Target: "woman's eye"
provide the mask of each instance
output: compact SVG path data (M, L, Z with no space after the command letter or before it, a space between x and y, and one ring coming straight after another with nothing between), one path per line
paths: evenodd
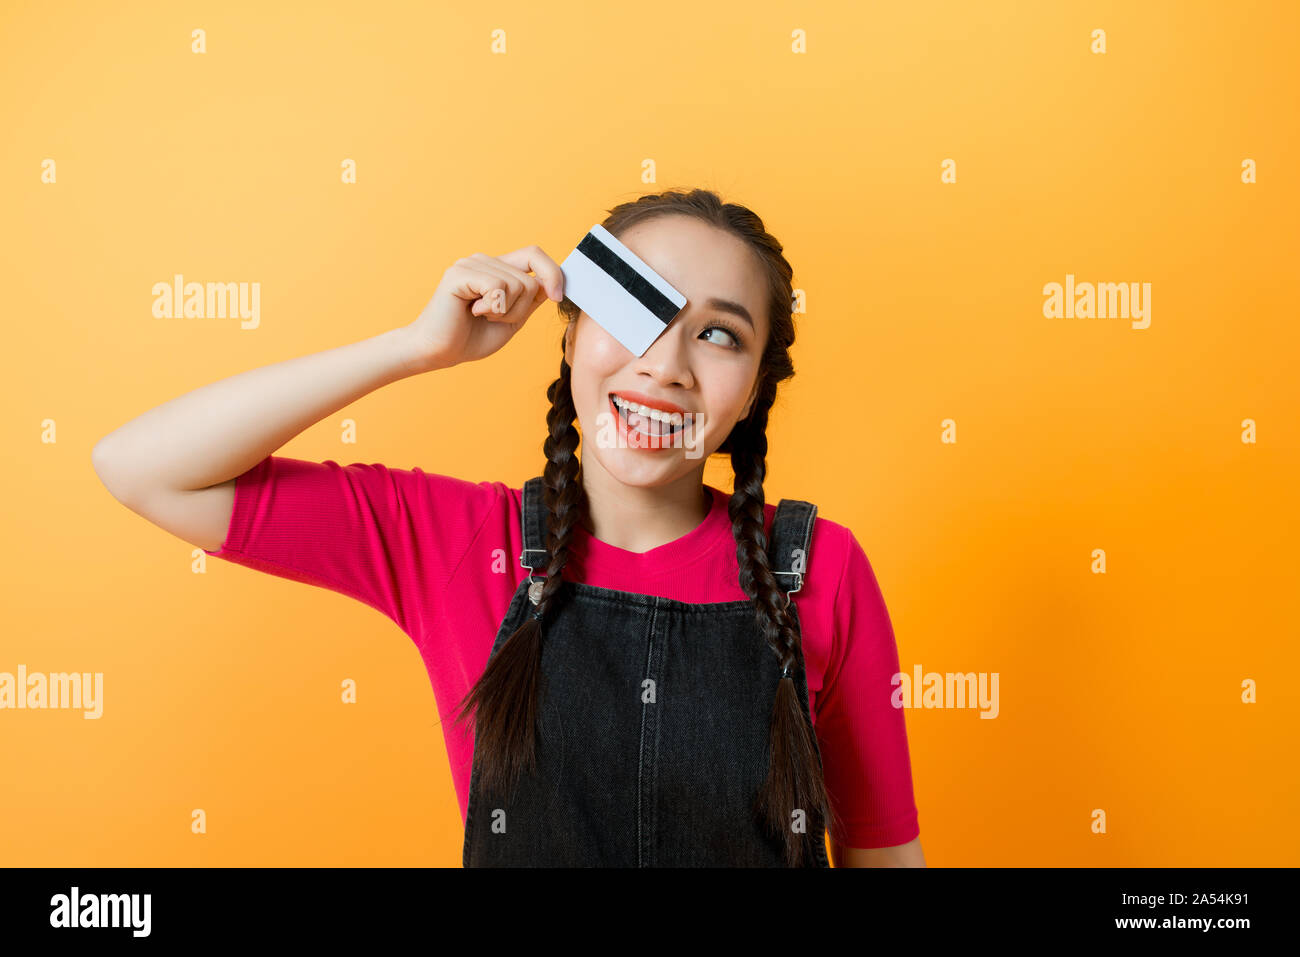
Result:
M714 324L707 328L704 332L716 331L721 331L731 338L732 342L731 348L739 347L740 343L738 337L729 329L723 325Z

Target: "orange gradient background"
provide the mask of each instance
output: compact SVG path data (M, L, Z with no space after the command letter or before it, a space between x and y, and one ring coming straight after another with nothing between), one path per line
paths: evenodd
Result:
M1296 865L1300 860L1296 763L1298 417L1297 216L1300 7L1291 3L660 3L650 9L571 4L88 4L8 2L0 13L4 323L5 616L0 671L104 672L104 717L54 710L0 710L0 865L460 865L462 829L430 683L414 643L380 613L341 595L209 560L112 500L90 467L94 442L133 416L218 378L371 336L412 321L456 258L538 244L559 262L612 205L661 188L703 186L754 208L783 243L808 304L770 430L768 501L801 497L855 532L873 564L892 617L903 671L998 672L1000 713L912 709L906 716L923 846L929 865ZM546 386L558 371L560 323L549 303L494 357L378 390L293 439L279 454L410 468L519 484L542 469ZM236 320L154 319L152 285L178 273L193 281L261 282L261 326L243 331ZM1043 285L1076 281L1152 283L1151 323L1043 317ZM729 490L729 463L715 459L705 480ZM343 679L358 681L358 704L339 704ZM191 834L192 809L207 811L207 834ZM193 29L206 30L207 53L190 52ZM1091 573L1094 548L1106 550L1107 574ZM1107 53L1090 52L1093 29L1105 29ZM344 160L356 160L357 184L339 181ZM1257 444L1241 442L1243 419L1257 422ZM1244 159L1258 163L1257 184L1241 182ZM940 182L943 160L956 161L957 183ZM943 420L956 421L957 443L940 442ZM1258 703L1241 702L1244 680L1258 683ZM1107 833L1092 833L1093 809L1106 811ZM45 159L57 163L57 183L40 181ZM791 52L794 30L806 31L807 53Z

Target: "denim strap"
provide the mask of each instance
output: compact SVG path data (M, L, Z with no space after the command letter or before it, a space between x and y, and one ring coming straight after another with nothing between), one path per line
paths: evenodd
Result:
M778 504L773 520L768 553L779 586L789 594L800 590L808 567L811 540L817 509L815 504L800 500L782 499ZM522 498L522 517L523 551L519 557L520 565L531 570L534 575L542 575L549 563L549 551L545 548L546 530L546 513L543 478L537 475L524 483Z

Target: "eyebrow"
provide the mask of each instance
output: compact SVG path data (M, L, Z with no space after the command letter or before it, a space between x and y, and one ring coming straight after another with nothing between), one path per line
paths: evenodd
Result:
M707 307L736 315L745 321L753 330L756 326L748 310L742 305L733 301L715 297L711 297L704 303Z

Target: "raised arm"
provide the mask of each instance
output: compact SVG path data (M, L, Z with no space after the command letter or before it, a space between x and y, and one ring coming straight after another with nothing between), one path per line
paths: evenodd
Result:
M128 508L190 543L209 549L219 549L230 521L234 479L312 425L381 386L419 372L410 343L412 327L403 327L356 343L246 371L193 390L148 411L103 437L93 449L92 462L97 475L113 496Z
M476 254L449 266L428 305L411 324L355 343L247 371L193 390L148 411L103 437L93 449L92 462L97 475L113 496L131 510L190 543L209 550L220 549L228 529L234 498L234 480L307 428L380 387L404 377L482 358L500 349L547 297L562 298L563 276L559 266L535 245L497 258Z

